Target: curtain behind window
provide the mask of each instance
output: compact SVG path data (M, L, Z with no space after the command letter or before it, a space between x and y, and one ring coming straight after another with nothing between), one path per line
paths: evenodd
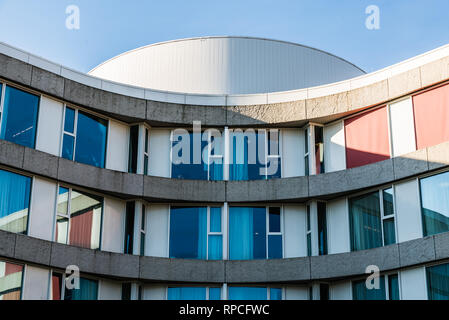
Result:
M384 275L378 278L379 282L379 289L368 289L366 286L365 280L364 280L353 282L353 300L386 300L385 283Z
M170 287L168 288L168 292L167 299L170 300L206 300L206 288L204 287Z
M426 270L427 276L428 296L429 300L449 300L449 264L442 264L444 265L439 265L427 268Z

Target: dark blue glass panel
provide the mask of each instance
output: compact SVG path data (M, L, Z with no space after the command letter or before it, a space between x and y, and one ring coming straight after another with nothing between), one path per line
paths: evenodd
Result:
M74 133L75 112L75 110L71 108L67 107L66 107L65 112L64 131L71 133Z
M441 174L436 175L420 180L422 211L424 236L427 236L449 231L449 171Z
M222 236L220 235L209 235L208 252L208 259L211 260L222 260L222 249L223 245Z
M221 232L221 207L211 207L210 210L210 232Z
M65 291L64 300L97 300L98 296L98 282L99 281L82 278L80 278L80 288L78 289L69 289L65 288Z
M395 234L395 225L394 220L392 217L391 219L387 219L383 221L384 233L384 244L387 245L393 244L396 243Z
M280 288L270 288L270 300L282 300L282 289Z
M389 300L400 300L399 293L398 275L396 274L394 275L389 275L388 277L389 295Z
M282 250L282 236L280 235L269 235L268 238L268 258L271 259L280 259L283 257Z
M312 255L311 240L311 233L308 233L307 236L307 256L311 256Z
M209 300L221 300L221 288L209 288Z
M206 300L206 288L204 287L170 287L168 288L167 299L170 300Z
M228 299L231 300L267 300L267 288L261 287L228 287Z
M183 163L175 164L173 160L172 165L172 178L182 179L203 180L208 180L208 172L207 163L204 162L202 154L201 155L201 163L194 163L194 151L193 149L194 139L201 139L201 151L205 150L206 146L208 145L208 141L203 141L199 134L194 135L191 131L188 135L183 135L178 137L178 141L173 141L172 144L173 147L185 139L189 139L190 149L189 151L190 155L189 163ZM175 158L182 159L183 153L182 147L178 150L178 154L172 156Z
M69 160L73 160L74 141L74 137L66 134L64 134L63 138L62 157Z
M254 255L253 259L266 259L266 208L253 208L253 226L254 234L253 232L254 242L254 250L253 248Z
M443 264L430 267L426 268L427 280L428 292L428 296L429 300L449 300L449 264Z
M214 161L209 164L209 170L210 180L215 181L222 181L223 179L223 166L222 159L214 159Z
M27 233L27 227L31 185L31 178L3 170L0 170L0 221L4 221L0 226L0 230L25 234Z
M206 259L207 247L207 208L203 207L172 207L170 211L170 258Z
M34 95L12 87L6 86L3 112L2 117L2 126L0 134L0 138L17 144L32 148L35 148L35 139L37 123L37 119L39 106L39 96Z
M272 232L279 232L281 231L280 224L280 208L278 207L270 207L269 210L269 231Z
M78 117L76 141L75 161L94 166L104 168L106 152L107 130L107 121L80 111L78 113Z
M386 300L385 281L384 276L382 276L378 278L379 284L379 289L368 289L366 286L365 280L364 280L353 282L353 300Z

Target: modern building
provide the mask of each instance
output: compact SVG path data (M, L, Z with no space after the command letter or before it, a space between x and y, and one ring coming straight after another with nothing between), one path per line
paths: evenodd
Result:
M242 37L208 37L165 42L137 49L114 58L84 74L0 43L0 299L230 299L337 300L354 299L449 299L449 45L370 74L334 55L301 45L266 39ZM67 270L80 270L79 289L70 286L75 276ZM367 278L378 269L373 289L366 285Z

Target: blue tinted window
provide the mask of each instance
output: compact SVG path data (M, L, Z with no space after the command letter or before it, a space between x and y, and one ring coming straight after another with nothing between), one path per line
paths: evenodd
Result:
M230 207L229 212L229 244L230 260L266 259L266 209L263 207Z
M379 277L379 289L369 289L366 287L366 283L365 279L363 280L353 282L353 300L386 300L385 283L385 281L384 276L380 276L382 277Z
M172 207L170 211L170 258L206 259L207 247L207 207Z
M201 134L197 133L193 134L191 131L189 134L180 135L173 138L178 140L171 142L174 149L173 159L183 159L183 156L187 158L183 161L188 163L178 163L172 162L172 178L200 180L208 180L208 166L203 160L202 151L207 152L207 141L202 141ZM201 149L199 153L194 148L194 142L195 140L200 143ZM184 150L184 148L178 146L179 148L174 148L179 144L182 146L190 146L188 150ZM189 152L188 156L182 153L183 152Z
M268 238L268 258L271 259L281 259L283 255L282 254L282 236L280 235L269 235Z
M394 275L389 275L388 278L389 296L389 300L400 300L399 293L398 275L396 274Z
M221 260L222 258L222 236L220 235L210 235L209 237L208 250L208 259L211 260Z
M278 207L270 207L269 210L269 231L272 232L279 232L281 231L280 224L280 208Z
M204 287L170 287L168 288L167 299L170 300L206 300L206 288Z
M210 232L221 232L221 208L219 207L211 207L210 210Z
M420 180L422 211L424 235L425 236L433 235L439 233L449 231L449 171L441 174L436 175Z
M62 152L61 156L66 159L71 160L73 160L74 141L74 137L66 134L64 134L63 139L63 143Z
M261 287L229 287L228 290L228 296L229 300L267 300L267 288Z
M6 90L2 118L2 126L0 136L0 138L17 144L32 148L35 146L35 138L39 105L39 97L34 95L12 87L6 86Z
M65 112L64 131L71 133L74 133L75 112L75 110L71 108L67 107L66 107Z
M395 234L395 225L394 220L392 217L391 219L387 219L383 221L384 231L384 244L387 245L393 244L396 243Z
M280 288L270 288L270 300L282 300L282 289Z
M78 111L78 119L76 139L75 161L99 167L104 168L106 151L107 131L107 121L91 115Z
M80 288L78 289L74 289L68 290L70 289L65 288L65 291L64 300L97 300L98 294L98 282L99 281L82 278L80 278Z
M428 296L429 300L449 300L449 264L442 264L431 267L426 268L427 278Z
M221 288L209 288L209 300L221 300Z
M0 169L0 230L25 234L27 233L27 225L29 209L30 196L31 182L31 178L6 171Z

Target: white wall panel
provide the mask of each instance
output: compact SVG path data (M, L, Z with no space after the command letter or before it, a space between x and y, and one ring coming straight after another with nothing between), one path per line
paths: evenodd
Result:
M344 127L343 120L334 124L324 127L323 132L324 138L324 156L325 172L332 172L346 169L345 137L344 131Z
M129 139L129 127L118 122L111 120L110 119L109 124L108 141L106 167L108 169L126 172L128 171Z
M394 157L400 156L412 152L416 150L414 119L412 100L410 97L406 99L390 105L390 115L392 146L392 153Z
M327 211L328 245L328 253L331 254L350 252L350 234L348 210L347 206L347 202L346 198L328 202L326 207Z
M121 283L113 281L101 280L99 282L98 300L121 300L122 290L122 288Z
M49 291L49 284L50 276L49 269L45 269L32 266L26 265L25 269L26 269L24 278L23 293L23 300L47 300Z
M55 222L55 207L57 187L55 183L50 181L35 177L33 180L33 187L32 191L30 212L29 219L29 228L28 235L38 238L51 241L53 240L53 230Z
M171 146L170 137L171 131L168 129L150 129L150 144L149 167L149 175L155 176L166 177L170 177L171 167L170 156Z
M403 300L428 300L427 296L426 277L425 267L419 267L400 271L401 298Z
M415 179L394 185L397 232L397 241L402 242L423 237L421 212L420 203L420 198L418 188L418 181Z
M309 291L308 287L299 287L289 286L285 288L285 300L308 300L309 298Z
M332 283L330 286L330 300L352 300L352 286L350 281L343 281L345 282L340 282Z
M165 300L166 298L166 293L167 287L158 285L147 285L144 288L143 300Z
M305 172L304 167L304 129L281 129L282 143L282 166L281 170L283 178L290 177L300 176L304 176Z
M60 150L60 143L62 131L63 104L54 100L42 96L40 101L38 125L37 128L36 149L54 155L59 156Z
M147 207L147 229L145 247L145 254L149 256L164 257L168 257L168 242L169 230L168 232L169 224L169 205L152 205Z
M307 256L306 226L306 209L304 205L300 206L284 206L284 258L302 257Z
M126 206L126 202L119 200L111 198L104 198L104 204L102 242L102 250L111 252L115 252L119 253L123 252L124 234L124 226Z

